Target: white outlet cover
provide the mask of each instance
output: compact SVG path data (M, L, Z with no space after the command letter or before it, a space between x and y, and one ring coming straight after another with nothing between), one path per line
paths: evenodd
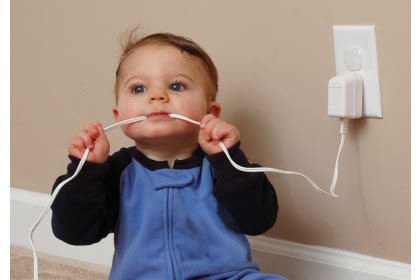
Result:
M380 87L379 81L378 64L376 45L376 35L375 26L349 26L333 25L336 68L336 73L339 74L351 71L349 69L356 67L360 68L359 71L363 79L363 102L362 117L382 118L382 111Z

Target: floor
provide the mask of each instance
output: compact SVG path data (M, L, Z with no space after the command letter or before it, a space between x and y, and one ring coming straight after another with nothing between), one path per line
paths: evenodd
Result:
M108 279L109 268L104 266L90 264L74 260L54 256L43 253L38 253L38 264L39 280L76 280L74 279L83 280L103 280ZM33 273L33 257L32 250L23 247L11 246L10 249L10 280L23 280L34 279Z

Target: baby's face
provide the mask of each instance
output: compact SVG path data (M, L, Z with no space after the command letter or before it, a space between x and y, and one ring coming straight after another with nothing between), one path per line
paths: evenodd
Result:
M197 121L201 121L202 117L213 110L217 103L208 101L209 92L214 89L210 78L200 59L171 46L152 44L141 47L133 51L121 64L119 73L117 90L118 94L118 103L113 109L116 122L139 116L148 116L147 120L124 126L123 130L127 136L138 142L171 137L191 137L196 135L198 131L198 126L181 120L170 118L169 113L181 114Z

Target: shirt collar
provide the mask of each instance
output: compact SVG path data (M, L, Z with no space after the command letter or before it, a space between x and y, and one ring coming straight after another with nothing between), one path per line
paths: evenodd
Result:
M167 161L157 161L149 158L140 151L134 146L129 148L129 151L132 157L145 167L153 171L154 170L169 168L169 165ZM203 151L199 145L190 157L182 160L175 160L174 164L173 169L189 169L200 166L205 155L204 151Z

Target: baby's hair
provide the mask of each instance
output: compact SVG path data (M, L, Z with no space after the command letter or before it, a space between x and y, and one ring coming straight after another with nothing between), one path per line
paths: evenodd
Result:
M177 35L170 33L155 33L144 37L138 36L138 28L135 28L128 32L121 44L122 52L116 74L115 90L116 102L118 101L118 77L121 65L125 58L129 56L133 51L142 46L149 44L159 44L171 46L200 59L203 63L204 67L208 73L214 87L214 91L211 92L209 97L213 102L216 98L218 87L218 75L217 70L211 58L199 45L190 39L183 36Z

